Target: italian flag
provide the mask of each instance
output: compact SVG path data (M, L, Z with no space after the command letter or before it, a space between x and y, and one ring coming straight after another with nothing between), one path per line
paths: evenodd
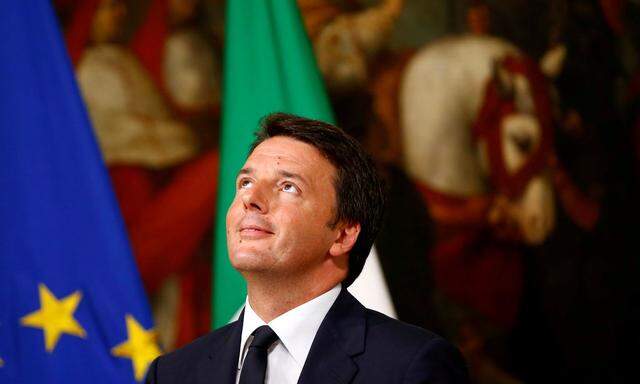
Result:
M228 259L226 244L225 215L235 193L235 181L237 173L245 161L259 121L264 116L273 112L286 112L331 123L335 123L330 105L321 76L317 68L311 44L305 32L299 10L294 0L235 0L227 2L225 33L225 46L219 188L214 243L212 310L212 326L217 328L229 322L243 304L246 296L246 289L244 281L238 272L233 269ZM365 306L378 310L391 316L395 314L376 254L373 250L362 274L349 289Z

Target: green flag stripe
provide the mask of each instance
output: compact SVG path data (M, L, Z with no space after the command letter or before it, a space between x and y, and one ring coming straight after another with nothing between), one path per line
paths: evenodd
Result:
M334 122L333 115L320 73L317 68L313 50L305 31L299 10L294 1L270 1L273 5L273 14L274 18L272 21L280 48L281 69L288 75L281 85L288 96L285 111L307 117L322 120L330 123Z

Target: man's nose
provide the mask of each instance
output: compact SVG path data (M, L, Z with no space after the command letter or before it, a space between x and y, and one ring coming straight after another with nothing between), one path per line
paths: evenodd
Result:
M261 213L266 213L268 210L268 197L266 192L263 187L260 183L256 182L251 188L245 191L242 195L242 200L245 210L254 210Z

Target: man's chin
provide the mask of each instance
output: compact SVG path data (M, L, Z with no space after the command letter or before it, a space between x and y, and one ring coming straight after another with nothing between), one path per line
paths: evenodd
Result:
M257 272L267 270L271 263L268 256L257 252L246 252L240 251L229 257L230 261L233 267L240 272Z

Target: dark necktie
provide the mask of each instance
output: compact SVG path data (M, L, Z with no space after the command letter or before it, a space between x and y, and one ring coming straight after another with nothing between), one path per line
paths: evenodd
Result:
M265 325L256 329L253 333L253 339L250 345L242 367L239 384L264 384L267 364L267 349L279 338L269 326Z

